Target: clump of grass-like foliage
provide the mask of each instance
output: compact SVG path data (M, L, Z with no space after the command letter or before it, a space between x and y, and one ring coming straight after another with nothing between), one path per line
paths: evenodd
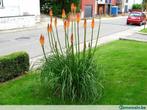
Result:
M76 101L84 103L85 102L90 101L92 102L101 97L103 89L103 87L101 83L101 79L100 77L101 71L94 60L94 53L95 53L98 41L100 28L101 20L101 18L99 23L98 32L95 45L93 45L93 36L94 22L94 18L92 19L91 26L92 32L91 36L91 40L88 44L86 41L86 36L87 22L85 18L84 21L84 36L83 38L84 42L83 46L80 45L79 34L79 30L80 14L76 14L76 7L73 3L71 6L71 13L67 19L64 9L62 12L62 16L64 24L64 28L65 36L64 35L65 43L65 49L62 49L60 39L59 41L57 22L57 18L55 18L54 27L55 25L55 34L52 25L52 10L50 10L51 23L49 24L47 29L48 31L49 46L52 50L52 54L48 56L46 55L44 47L44 37L42 34L40 37L40 41L44 55L45 59L45 61L41 68L41 81L43 89L47 90L49 92L46 94L51 95L59 98L63 101L67 101L67 100L71 102ZM68 32L71 27L71 33ZM71 25L70 27L70 23L71 21Z

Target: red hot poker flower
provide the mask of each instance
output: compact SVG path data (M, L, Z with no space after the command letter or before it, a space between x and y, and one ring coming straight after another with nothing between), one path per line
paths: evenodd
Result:
M95 22L93 17L91 24L92 30L94 28Z
M62 18L65 18L66 16L65 10L63 8L62 13Z
M50 24L49 29L50 34L52 31L52 24Z
M70 26L70 19L68 19L67 22L67 28L71 27Z
M66 29L67 25L67 20L65 20L64 23L64 29Z
M51 17L53 16L53 12L52 9L50 9L49 14L50 18Z
M40 42L41 46L44 46L44 37L41 33L40 38Z
M76 10L77 8L74 4L74 11L73 9L74 13L76 13Z
M88 20L84 19L84 28L88 27L87 26L87 21Z
M77 23L81 22L80 21L80 13L77 13Z
M73 2L71 5L71 12L74 12L75 8L75 6Z

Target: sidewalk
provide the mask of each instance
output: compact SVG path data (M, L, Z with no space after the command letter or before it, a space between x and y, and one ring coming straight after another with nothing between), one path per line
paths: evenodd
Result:
M147 42L147 35L144 35L137 32L142 29L143 29L144 26L140 26L142 27L137 27L137 28L132 31L134 31L132 35L125 36L121 36L120 39L125 40L131 40L136 41Z

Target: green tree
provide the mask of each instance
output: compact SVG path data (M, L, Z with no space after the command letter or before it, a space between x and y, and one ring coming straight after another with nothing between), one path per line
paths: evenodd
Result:
M133 4L132 9L142 10L142 4Z
M70 7L71 3L75 3L77 7L77 11L80 11L80 0L42 0L41 3L41 12L47 14L48 14L50 8L52 8L55 16L57 16L61 15L62 11L62 9L65 9L66 13L69 13L70 11Z

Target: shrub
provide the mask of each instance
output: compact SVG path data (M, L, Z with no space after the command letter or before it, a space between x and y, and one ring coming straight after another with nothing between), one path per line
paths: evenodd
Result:
M137 10L141 10L142 8L142 4L133 4L132 9Z
M95 23L94 22L94 18L92 19L91 26L92 33L91 34L91 39L87 46L86 38L87 22L87 21L88 20L84 19L84 38L83 36L84 43L82 47L81 47L79 38L80 38L79 34L80 30L79 31L80 14L76 14L76 9L74 4L72 4L71 7L71 14L67 17L64 9L62 15L62 16L64 24L64 30L65 34L64 38L65 44L64 43L65 49L65 50L61 48L61 43L59 40L57 22L57 18L55 18L54 25L54 29L52 26L52 9L50 12L51 24L47 27L48 32L48 36L49 46L50 47L52 51L52 55L47 56L45 52L44 44L45 40L43 35L40 36L40 42L43 52L45 59L45 61L41 68L41 81L43 89L48 92L44 92L52 97L52 95L61 99L64 101L68 101L68 103L73 102L77 102L83 103L88 102L92 103L96 99L98 100L101 96L102 95L103 87L101 83L101 69L96 63L94 59L94 55L95 53L98 41L101 22L101 18L99 23L98 32L95 45L94 43L93 45L93 32ZM69 29L71 26L71 31L69 34Z
M27 71L29 70L29 57L27 53L23 52L18 52L5 56L0 57L0 82L2 82L12 79L17 76L19 76L23 74Z

